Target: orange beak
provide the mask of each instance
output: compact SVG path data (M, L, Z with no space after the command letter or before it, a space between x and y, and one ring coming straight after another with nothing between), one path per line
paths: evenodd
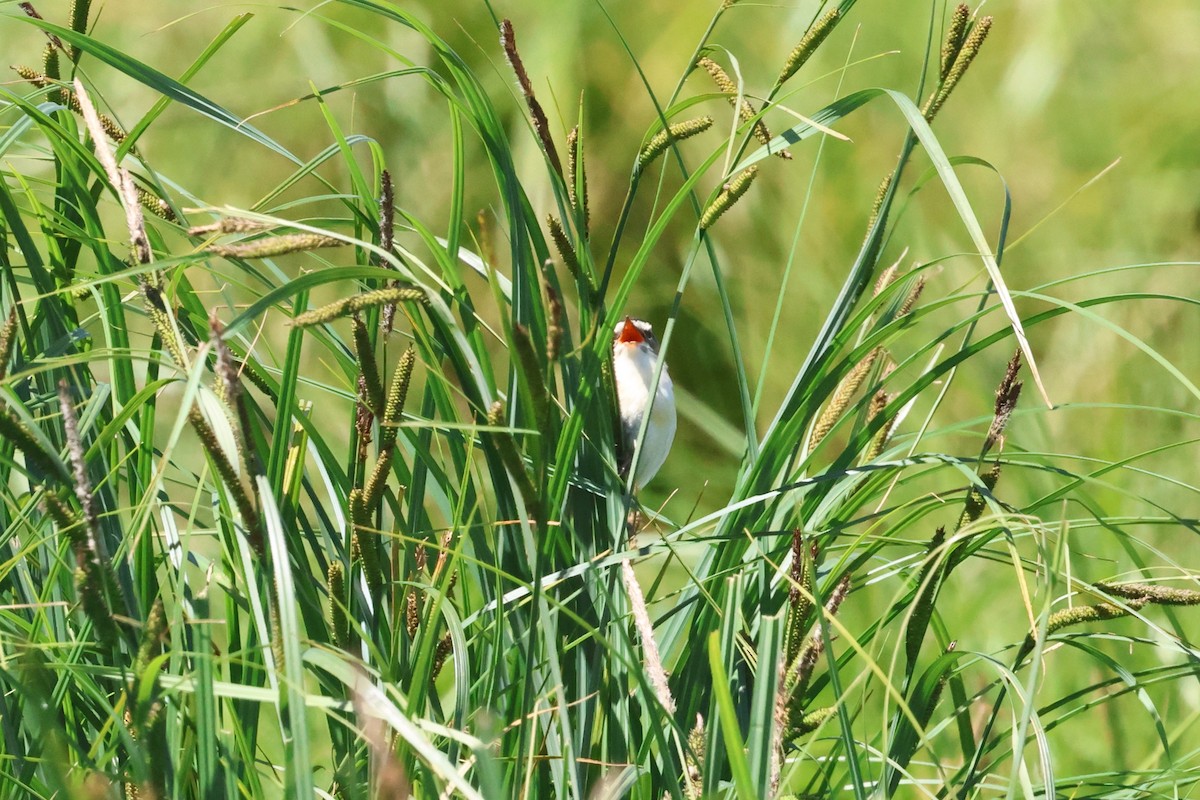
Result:
M617 340L622 343L631 344L642 343L645 339L641 332L628 316L626 320Z

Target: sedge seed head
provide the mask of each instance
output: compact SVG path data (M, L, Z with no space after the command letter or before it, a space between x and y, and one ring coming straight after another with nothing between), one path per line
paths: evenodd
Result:
M807 61L833 30L841 16L840 9L834 8L824 15L809 29L789 55L777 81L777 86L781 85L791 78Z
M710 227L746 193L757 175L758 167L754 165L747 168L726 185L723 190L713 202L704 212L700 221L700 226L702 230Z
M711 127L713 123L712 117L705 116L670 125L666 130L654 135L638 156L638 169L644 169L666 151L672 141L680 141L702 133Z

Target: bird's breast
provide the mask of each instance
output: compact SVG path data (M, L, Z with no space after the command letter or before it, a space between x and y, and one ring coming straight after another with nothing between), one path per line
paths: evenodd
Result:
M615 383L622 417L627 423L635 418L640 423L641 416L649 404L650 390L654 375L656 356L651 352L640 347L619 347L614 354L613 365ZM671 380L664 364L660 378L655 405L654 417L658 418L660 409L670 401L673 393Z

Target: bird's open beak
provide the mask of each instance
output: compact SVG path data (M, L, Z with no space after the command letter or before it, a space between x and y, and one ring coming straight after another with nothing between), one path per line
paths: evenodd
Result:
M645 339L641 332L628 316L626 320L617 340L622 343L633 344L643 342Z

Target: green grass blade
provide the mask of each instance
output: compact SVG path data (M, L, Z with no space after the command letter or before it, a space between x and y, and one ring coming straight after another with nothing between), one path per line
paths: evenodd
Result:
M708 662L712 673L712 689L720 721L722 737L725 745L724 753L731 769L737 796L740 800L753 800L761 796L755 788L732 696L729 689L728 677L724 664L725 659L721 652L719 634L715 630L709 637L707 643Z

